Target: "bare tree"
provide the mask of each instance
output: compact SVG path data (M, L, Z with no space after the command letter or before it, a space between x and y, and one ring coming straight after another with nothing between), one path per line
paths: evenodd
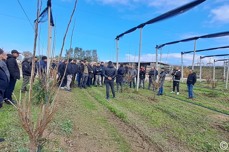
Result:
M15 97L18 103L19 104L15 105L11 103L18 111L20 121L24 130L25 130L29 137L29 151L32 152L36 152L41 147L44 142L44 132L47 127L47 126L51 121L57 109L56 102L56 97L59 90L59 89L56 88L56 75L54 76L54 80L49 77L40 73L42 75L38 78L38 82L36 85L34 82L34 74L32 74L30 81L30 85L29 92L24 95L26 96L22 98L21 93L20 91L20 96L18 100L15 95ZM35 69L35 62L34 58L36 54L37 41L38 33L38 21L40 14L41 1L37 0L37 19L35 23L34 45L33 52L32 69L31 73L34 73ZM63 41L62 45L62 49L59 58L62 54L63 48L64 48L65 40L71 21L76 9L77 1L78 0L75 0L75 4L71 15ZM40 98L39 99L39 103L35 108L32 103L36 100L39 93L41 93L41 92L45 95ZM39 88L41 88L39 92L34 92L33 90L37 84ZM38 112L34 113L34 111L37 107L38 106L39 108Z

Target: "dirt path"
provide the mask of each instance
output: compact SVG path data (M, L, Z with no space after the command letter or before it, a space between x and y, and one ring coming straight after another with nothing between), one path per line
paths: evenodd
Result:
M153 144L148 136L147 136L140 130L136 127L124 122L117 117L113 114L107 110L106 111L106 117L109 122L110 123L115 126L122 135L123 137L127 142L130 146L132 152L153 152L157 152L162 151L157 145ZM96 100L92 95L87 92L86 92L88 96L89 96L91 100L96 102Z
M55 130L51 129L49 130L53 130L49 137L50 143L49 142L50 147L47 149L61 149L65 151L72 152L78 151L87 152L114 152L119 151L142 152L157 152L161 151L159 147L151 142L149 138L140 130L124 122L118 118L95 99L93 95L86 90L81 90L77 89L72 92L60 92L59 101L59 111L55 118L55 120L50 126L57 126ZM62 131L65 130L65 122L71 122L73 127L72 126L72 131L69 135Z

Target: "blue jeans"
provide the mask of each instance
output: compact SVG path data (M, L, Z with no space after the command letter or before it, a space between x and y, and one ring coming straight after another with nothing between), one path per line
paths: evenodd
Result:
M158 95L162 95L163 93L163 87L160 87L158 93Z
M188 94L189 98L193 98L194 97L193 92L193 84L187 84L188 90Z

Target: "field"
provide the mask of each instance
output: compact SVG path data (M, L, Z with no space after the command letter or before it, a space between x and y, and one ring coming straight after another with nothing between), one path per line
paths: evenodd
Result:
M220 149L220 142L225 141L229 144L229 91L224 89L223 84L219 83L216 89L212 90L208 85L204 83L196 85L194 89L196 99L193 100L187 99L187 90L185 84L181 84L181 90L180 95L170 94L172 82L166 82L165 87L165 95L154 98L154 92L141 89L137 92L127 87L124 88L124 93L117 93L117 98L112 99L108 103L105 98L105 87L93 87L86 89L80 89L76 88L71 92L61 91L58 98L58 110L53 121L50 124L45 134L47 138L44 142L43 152L55 151L60 152L92 151L107 152L142 152L151 151L149 152L174 151L224 151ZM0 137L4 137L7 141L0 143L0 151L17 151L22 152L27 151L26 146L28 142L28 138L23 130L22 130L18 121L17 113L13 106L5 105L0 111ZM19 80L15 94L18 95L21 83Z

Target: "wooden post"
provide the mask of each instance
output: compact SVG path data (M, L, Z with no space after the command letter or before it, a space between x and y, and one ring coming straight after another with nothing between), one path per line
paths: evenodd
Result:
M51 19L51 8L52 7L48 6L48 37L47 52L47 78L49 77L50 71L50 67L51 55L51 51L52 37L52 26L50 25Z
M158 47L156 45L156 70L158 70Z
M213 63L213 82L215 82L215 64L216 60L214 60Z
M227 63L227 72L226 85L226 89L228 89L228 85L229 73L229 60Z
M201 83L202 79L202 67L201 56L200 58L200 74L199 75L200 79L199 77Z
M192 70L194 70L195 57L196 53L196 39L194 42L194 48L193 57L192 66Z
M181 54L181 80L183 83L184 79L184 70L183 59L183 55L184 55L182 51Z
M140 60L141 56L142 42L142 28L140 28L140 36L139 49L138 62L138 70L137 74L138 72L137 79L137 92L139 87L139 84L140 80L139 82L140 75L139 77L140 71Z
M118 64L119 64L118 60L119 54L119 39L116 39L116 67L118 70Z
M224 61L224 68L223 79L225 83L226 77L226 61Z

